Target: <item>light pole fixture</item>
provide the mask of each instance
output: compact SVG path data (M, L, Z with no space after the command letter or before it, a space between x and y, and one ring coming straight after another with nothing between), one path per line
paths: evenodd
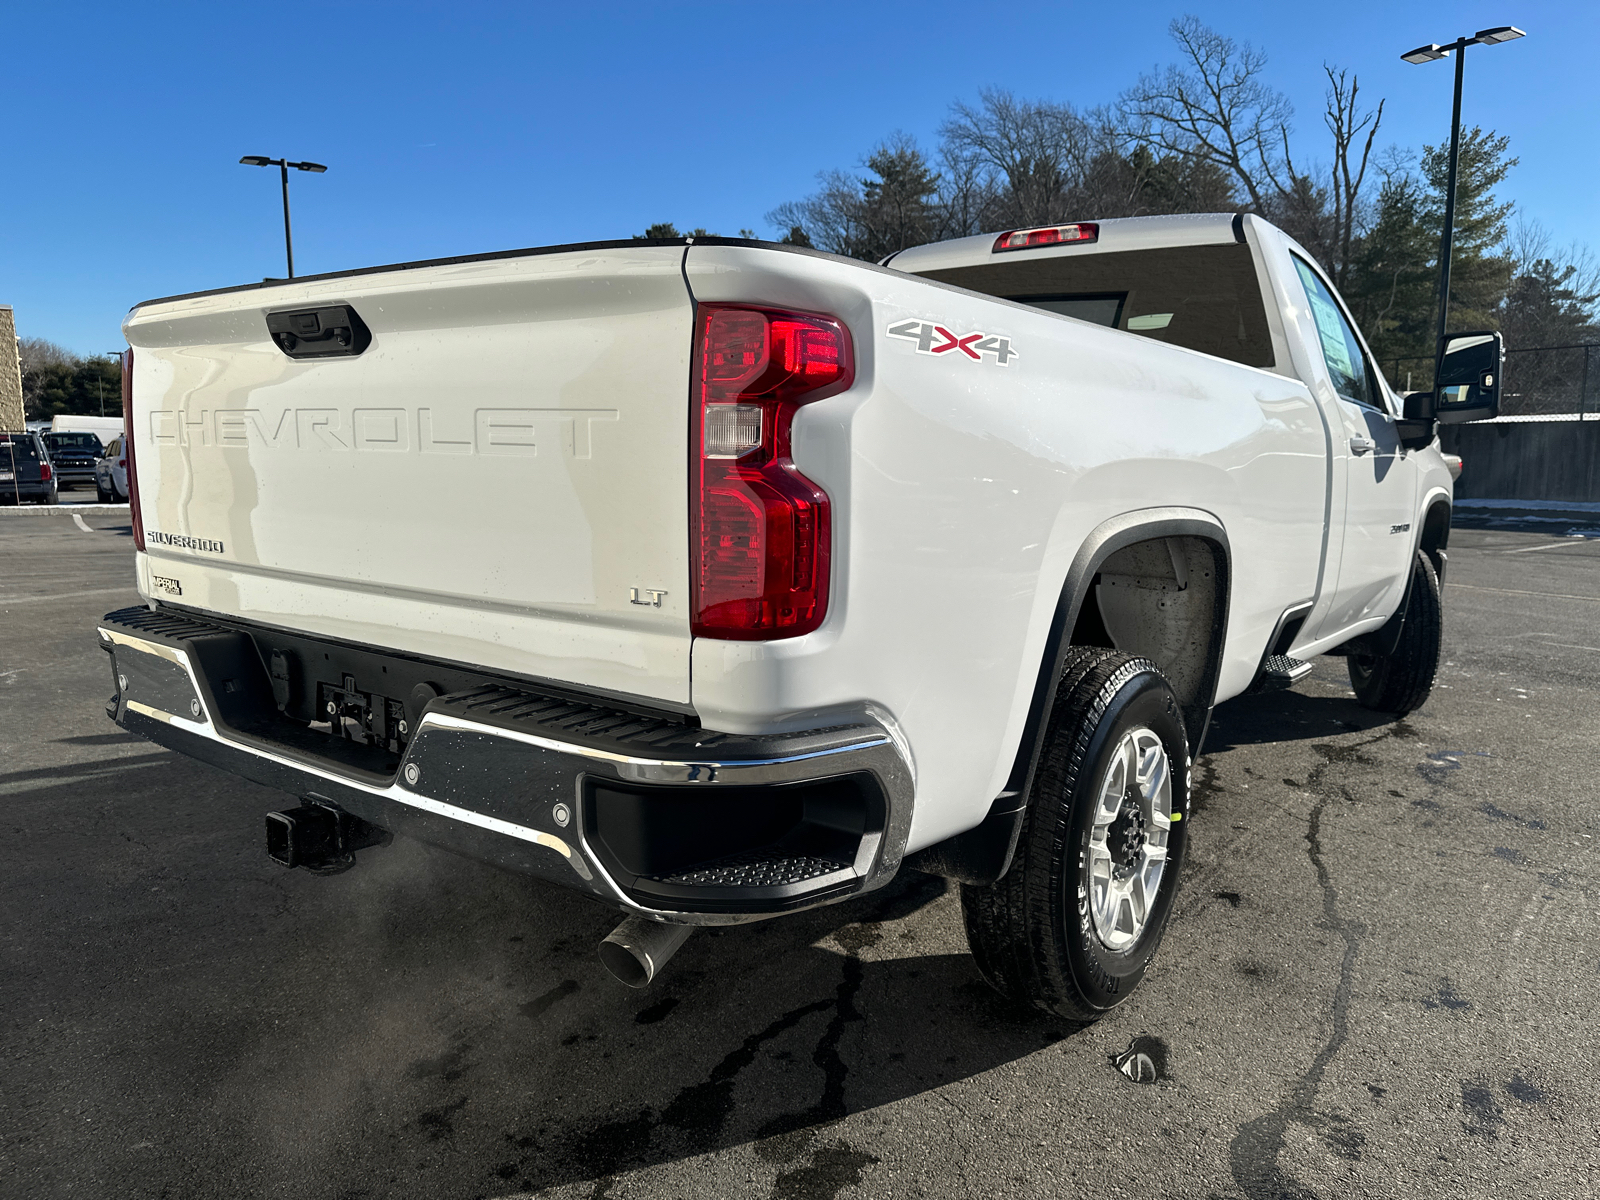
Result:
M1462 37L1447 45L1432 43L1413 49L1400 57L1408 63L1421 64L1445 58L1455 52L1455 77L1445 209L1440 251L1439 306L1436 346L1435 375L1437 379L1438 355L1442 354L1445 341L1451 268L1451 257L1459 155L1461 101L1465 49L1472 44L1492 45L1524 37L1524 31L1514 26L1503 26L1481 30L1470 37Z
M288 182L288 170L292 168L298 170L316 173L324 173L327 169L326 165L310 162L290 162L282 158L274 159L263 156L244 156L239 160L242 165L264 167L276 165L281 168L283 205L288 279L294 277Z

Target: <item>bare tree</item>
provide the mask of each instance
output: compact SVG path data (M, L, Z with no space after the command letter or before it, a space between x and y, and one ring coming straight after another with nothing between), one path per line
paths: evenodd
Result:
M1065 218L1066 190L1082 177L1092 150L1089 124L1069 104L1019 100L1006 90L988 89L980 93L980 106L957 103L940 131L948 154L972 163L990 176L996 201L994 217L1004 224L1039 225Z
M1284 143L1293 109L1287 100L1260 80L1268 59L1264 52L1215 32L1191 15L1173 21L1168 29L1188 62L1144 75L1121 99L1130 135L1160 152L1200 158L1239 182L1254 209L1264 211L1284 172L1278 147Z
M941 167L939 190L935 199L938 224L934 241L974 235L992 227L994 213L998 207L998 193L986 164L980 156L945 143L940 152Z
M817 177L820 186L816 192L802 200L786 202L765 215L768 223L779 228L790 228L790 239L798 240L795 230L811 245L828 252L854 257L866 257L861 251L867 239L863 218L862 192L859 180L843 171L820 172Z
M36 373L48 367L75 368L81 360L78 355L55 343L40 337L19 338L18 347L21 369L24 374Z
M1331 257L1337 285L1342 289L1348 281L1353 247L1361 221L1361 192L1374 142L1380 125L1385 102L1381 98L1376 109L1361 113L1358 103L1358 80L1356 76L1324 64L1324 69L1329 81L1325 122L1334 140L1334 157L1331 194L1333 206L1332 221L1335 252ZM1352 168L1353 151L1364 130L1366 135L1360 149L1359 162Z

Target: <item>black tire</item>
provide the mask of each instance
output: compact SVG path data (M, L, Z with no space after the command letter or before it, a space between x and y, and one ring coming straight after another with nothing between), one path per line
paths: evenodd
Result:
M1042 753L1029 796L1015 858L1007 874L993 885L961 887L968 942L981 973L994 988L1014 1001L1075 1022L1089 1023L1122 1002L1136 988L1161 940L1176 889L1186 841L1189 794L1188 745L1178 700L1154 663L1116 651L1074 646L1067 653ZM1132 943L1113 950L1099 932L1090 899L1091 841L1099 798L1124 739L1141 728L1158 738L1169 768L1171 824L1166 833L1166 860L1142 929Z
M107 490L100 482L97 477L95 484L98 500L102 504L111 502L113 498L112 493Z
M1400 637L1392 655L1353 652L1346 658L1350 679L1359 704L1372 710L1403 715L1423 706L1431 693L1440 660L1442 640L1442 607L1439 583L1433 564L1425 553L1418 550L1412 569L1406 613Z

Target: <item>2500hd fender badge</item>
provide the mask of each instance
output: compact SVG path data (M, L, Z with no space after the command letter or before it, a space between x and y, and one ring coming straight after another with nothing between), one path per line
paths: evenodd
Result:
M208 553L221 554L225 552L223 542L215 540L182 535L173 535L154 530L146 530L145 537L147 542L179 549L185 549Z
M914 342L918 353L934 355L947 355L955 352L969 360L981 362L984 355L992 355L996 363L1003 367L1020 355L1013 349L1010 338L987 334L981 331L964 334L959 334L936 322L913 319L891 324L886 331L889 336Z

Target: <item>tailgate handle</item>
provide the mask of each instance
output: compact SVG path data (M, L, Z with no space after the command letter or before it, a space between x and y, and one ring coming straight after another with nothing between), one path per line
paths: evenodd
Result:
M350 357L359 355L370 345L372 338L370 331L353 308L346 304L266 313L267 326L272 339L285 354L296 360L335 357Z

